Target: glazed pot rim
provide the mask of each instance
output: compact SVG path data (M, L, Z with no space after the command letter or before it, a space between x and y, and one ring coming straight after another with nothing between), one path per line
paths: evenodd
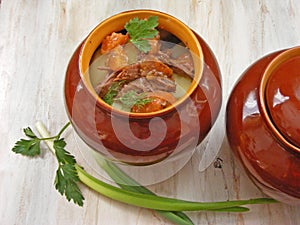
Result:
M199 84L200 80L202 76L204 66L204 62L202 48L199 42L195 33L185 24L177 18L166 13L154 10L141 9L139 10L131 10L122 12L114 15L106 19L101 22L92 30L83 43L81 50L79 54L79 66L80 76L84 84L88 91L95 100L95 104L97 104L107 111L132 118L150 118L161 115L166 114L173 110L184 102L196 89ZM195 68L194 77L191 85L187 92L184 96L179 99L172 105L164 109L158 111L147 113L136 113L128 112L120 110L114 108L110 105L106 103L98 96L91 83L89 77L87 62L90 63L91 57L87 60L82 59L87 55L91 55L89 45L95 41L95 36L99 34L102 27L112 23L113 20L119 19L123 17L128 17L132 18L140 16L145 18L149 16L158 16L160 20L166 23L161 26L157 26L167 30L168 30L168 27L165 27L166 24L175 23L177 27L178 32L180 32L182 37L178 37L177 34L172 33L179 38L189 49L192 48L193 58ZM98 40L97 46L99 46L103 39L99 38ZM125 24L117 25L123 28ZM112 32L102 35L105 36ZM117 30L111 30L114 31L119 31ZM182 34L184 31L184 35ZM95 48L93 52L94 54ZM183 40L181 39L186 38Z
M267 66L265 69L260 82L258 91L259 95L259 102L260 102L259 106L261 110L261 113L266 122L267 125L272 131L277 138L279 140L286 146L294 152L300 154L300 147L292 143L281 133L272 120L270 114L267 104L266 95L266 91L268 82L274 71L283 63L292 58L296 56L300 56L300 46L298 47L294 47L286 50L277 55Z

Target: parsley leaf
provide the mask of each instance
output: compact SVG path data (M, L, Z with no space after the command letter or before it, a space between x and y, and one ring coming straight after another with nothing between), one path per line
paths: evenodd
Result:
M35 156L40 154L40 141L39 139L35 139L29 140L22 139L18 141L17 141L15 145L12 150L13 152L27 156Z
M158 17L156 16L151 16L147 19L143 19L139 20L138 18L134 18L129 21L129 22L125 24L125 28L126 30L129 34L130 38L130 42L131 42L140 50L145 53L149 51L150 51L151 47L148 41L144 39L149 39L153 38L158 34L158 30L154 29L158 26Z
M133 39L138 40L136 39L154 38L158 33L158 32L155 28L157 25L158 27L158 17L156 16L151 16L147 19L143 19L139 20L140 19L136 18L131 19L127 24L126 22L125 28L129 33L131 39Z
M57 140L54 141L54 143L53 148L54 146L56 156L59 163L64 164L68 163L71 164L75 164L76 162L75 158L67 151L63 148L66 146L66 143L62 137L61 139Z
M140 39L142 40L131 40L132 43L141 51L145 53L149 52L151 50L151 46L148 41L149 40Z
M119 87L119 83L115 83L115 81L109 88L107 92L103 98L103 99L107 104L112 105L113 101L113 99L117 96Z
M74 203L80 205L78 206L82 206L84 198L78 186L77 187L77 182L79 182L79 178L75 167L76 161L73 155L72 155L67 151L64 149L66 145L66 143L63 138L55 140L53 146L55 150L55 154L57 158L59 165L59 166L56 172L55 184L55 188L63 195L65 195L68 201L73 200Z
M119 98L116 100L119 100L124 106L128 108L132 108L135 105L139 107L141 107L151 102L153 100L150 98L146 97L145 93L140 93L139 95L136 91L132 90L130 91L129 91Z
M37 138L37 137L33 132L30 127L26 127L28 128L24 128L23 131L27 137L32 138Z
M55 183L55 188L59 191L61 195L65 195L68 201L73 200L74 203L80 205L78 206L82 206L84 198L77 184L80 181L74 164L60 164L56 172Z
M122 81L117 81L112 83L109 88L107 92L103 98L103 99L107 104L112 105L115 97L116 97L119 91L125 82L125 80L120 80Z
M23 129L24 134L31 139L27 140L25 139L21 139L15 143L15 145L12 150L13 152L27 156L31 156L32 157L40 154L40 139L34 134L32 130L28 127L28 128Z
M64 194L66 187L67 180L65 179L64 178L63 171L59 168L61 167L59 167L56 172L55 182L54 183L55 187L59 192L62 196Z

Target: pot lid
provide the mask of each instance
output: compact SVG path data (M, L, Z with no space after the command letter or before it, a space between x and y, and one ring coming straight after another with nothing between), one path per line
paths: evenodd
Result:
M284 52L276 58L277 62L273 63L275 65L269 65L268 69L271 71L268 77L265 88L265 103L270 119L277 130L288 142L297 147L300 148L300 48L295 48L291 50Z

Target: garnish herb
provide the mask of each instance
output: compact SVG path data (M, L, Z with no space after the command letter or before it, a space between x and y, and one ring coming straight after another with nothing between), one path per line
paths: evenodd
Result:
M107 92L103 98L103 99L107 104L112 105L113 102L115 97L116 97L121 86L124 81L119 81L117 82L113 82L109 88Z
M41 151L40 146L41 141L53 140L53 147L55 151L55 155L58 163L58 168L56 172L55 183L55 188L63 195L65 195L68 201L73 200L74 203L82 206L84 198L77 184L79 180L75 166L76 162L75 158L69 152L65 150L66 143L63 138L60 138L61 133L65 130L70 123L69 123L61 129L58 135L52 137L42 138L38 138L33 132L31 128L26 128L22 130L29 139L22 139L16 142L15 146L13 147L12 151L26 156L34 156L39 155Z
M129 91L119 98L115 99L118 100L126 107L130 108L134 105L141 107L152 101L152 99L147 97L146 97L145 93L140 93L139 95L136 91L132 90L130 91Z
M56 172L55 184L55 188L63 195L65 195L68 201L73 200L75 204L81 205L82 207L84 198L77 184L78 181L79 183L79 178L77 174L76 167L75 169L76 162L75 158L67 151L63 148L67 145L66 144L63 138L61 139L54 140L54 142L53 146L55 150L55 154L58 162L58 168Z
M192 221L184 214L179 211L198 211L235 212L245 212L250 210L243 205L254 204L263 204L274 203L278 202L269 198L262 198L243 200L216 202L202 202L188 201L177 199L158 196L140 185L129 177L114 164L102 158L99 164L108 174L121 188L108 184L90 175L80 166L76 162L75 157L65 150L66 142L60 137L62 133L70 124L69 122L62 128L58 135L51 137L43 124L39 122L36 127L43 138L37 137L30 128L23 129L25 134L30 140L22 139L16 143L12 150L17 153L28 156L38 155L40 152L40 142L45 141L56 157L59 165L55 181L55 187L60 193L65 195L68 200L73 200L74 203L82 206L84 199L77 184L79 181L101 194L114 200L133 205L150 209L157 210L164 216L177 224L192 225Z
M134 18L129 21L125 26L126 31L129 33L130 41L131 42L141 51L145 53L149 52L151 48L151 47L147 39L150 39L156 37L158 33L158 30L154 29L158 26L158 17L156 16L151 16L148 18L139 20L138 18Z
M30 127L23 129L24 134L30 139L21 139L18 141L16 143L12 150L13 152L28 156L35 156L40 154L40 144L41 140L38 138L36 136L32 131Z

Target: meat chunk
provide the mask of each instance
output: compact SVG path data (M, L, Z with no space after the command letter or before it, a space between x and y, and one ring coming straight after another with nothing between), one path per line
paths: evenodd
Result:
M159 90L169 92L174 92L176 89L176 85L174 80L169 78L165 76L147 76L146 78L153 88L153 90Z
M107 76L104 80L97 85L95 89L99 96L102 97L106 94L110 86L115 82L121 82L124 84L129 82L140 77L140 67L136 64L131 64L117 71L113 72Z
M169 67L163 63L159 61L144 61L140 62L140 68L141 76L147 76L151 75L158 76L166 76L171 77L173 73L173 70Z
M117 71L113 72L105 78L102 82L97 85L95 89L101 98L105 95L108 90L110 85L115 82L122 82L123 85L128 84L133 81L140 79L127 88L132 89L134 85L136 88L141 90L146 89L150 91L152 87L153 91L159 87L163 90L168 90L172 91L175 90L175 82L171 78L173 70L166 65L161 62L149 61L141 62L134 64L128 65Z
M163 51L158 51L157 54L146 54L148 55L142 54L138 57L140 61L153 61L160 62L166 65L170 68L176 73L180 75L186 75L190 77L194 77L194 65L192 56L189 52L181 54L179 57L175 58L172 57L172 50L168 49Z
M176 86L175 81L165 76L164 77L158 76L149 76L145 77L141 77L124 85L122 89L120 91L117 97L121 97L125 94L131 91L135 91L137 93L162 91L167 92L175 92L176 88Z

